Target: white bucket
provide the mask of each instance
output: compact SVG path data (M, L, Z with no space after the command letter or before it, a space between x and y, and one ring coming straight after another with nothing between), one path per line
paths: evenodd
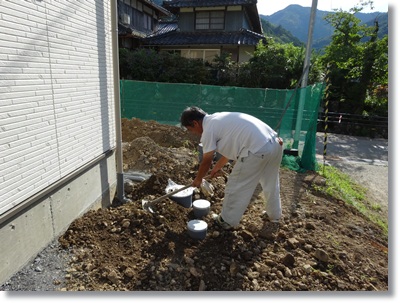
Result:
M194 219L196 220L192 220L187 223L188 233L189 234L191 238L199 240L201 240L205 238L207 233L207 228L208 226L206 222L202 220Z
M209 213L210 209L210 203L208 200L202 199L198 199L193 202L193 210L195 217L199 219L205 216Z
M182 206L186 208L191 208L192 206L192 199L194 188L190 187L182 191L178 192L169 198L176 202ZM171 185L167 187L165 191L166 191L167 194L180 188L184 187L184 185L180 185L176 184L175 185Z

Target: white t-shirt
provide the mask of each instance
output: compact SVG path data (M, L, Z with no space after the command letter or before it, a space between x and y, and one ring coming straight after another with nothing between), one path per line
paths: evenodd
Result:
M273 140L278 134L269 126L259 119L248 114L236 112L220 112L209 115L206 115L203 120L203 132L200 140L203 146L203 154L214 150L229 159L235 160L241 157L246 157L249 152L256 153L268 142Z

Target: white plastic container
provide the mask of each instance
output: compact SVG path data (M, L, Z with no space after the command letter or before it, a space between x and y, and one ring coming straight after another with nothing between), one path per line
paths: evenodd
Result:
M208 226L206 222L202 220L194 219L196 220L192 220L187 223L188 233L192 239L201 240L205 238L207 233L207 230Z
M182 206L186 208L190 208L192 207L192 203L193 189L194 188L190 187L186 189L171 196L170 197L172 200L176 202ZM183 187L184 186L178 186L176 189Z
M210 203L208 200L202 199L198 199L193 202L193 210L194 214L197 219L200 219L208 214L210 210Z
M194 188L190 187L173 195L169 198L176 202L182 206L186 208L191 208L192 206L192 199ZM165 190L167 194L172 192L185 186L177 184L170 179L168 181L168 185Z

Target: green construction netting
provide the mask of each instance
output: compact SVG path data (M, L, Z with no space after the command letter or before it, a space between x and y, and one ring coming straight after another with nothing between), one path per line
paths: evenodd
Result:
M316 170L317 166L315 149L318 112L323 95L325 84L321 83L291 90L232 87L195 84L183 84L120 80L121 106L121 116L128 119L137 118L146 121L152 120L162 124L179 125L180 114L186 107L195 105L210 113L222 111L234 111L248 113L264 121L277 131L284 141L284 149L291 150L295 147L298 151L298 156L283 155L282 164L294 170ZM303 109L299 111L299 106Z

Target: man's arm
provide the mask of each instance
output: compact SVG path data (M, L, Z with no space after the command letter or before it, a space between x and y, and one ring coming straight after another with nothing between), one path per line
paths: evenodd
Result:
M202 161L201 161L197 175L195 179L193 180L192 185L194 187L199 187L201 184L204 177L208 172L211 166L214 156L214 151L209 151L211 152L204 153L202 157Z

